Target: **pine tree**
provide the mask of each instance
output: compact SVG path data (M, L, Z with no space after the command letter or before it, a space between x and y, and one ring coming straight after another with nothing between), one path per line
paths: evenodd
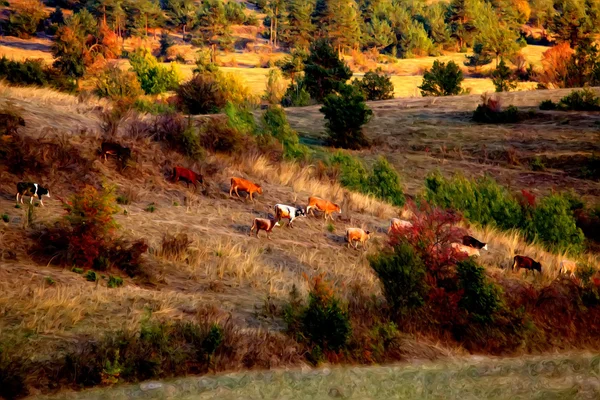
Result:
M600 18L600 1L596 0L555 0L553 5L554 11L553 17L550 21L550 31L557 37L559 41L568 41L574 48L583 39L599 31L600 27L598 23L598 18Z
M517 87L517 84L513 78L513 74L510 69L502 58L496 69L492 73L492 81L495 87L496 92L507 92L513 90Z
M165 10L170 23L175 26L181 29L185 37L186 29L192 27L196 21L196 9L192 0L163 0L161 3L161 7Z
M457 42L459 49L467 47L471 45L474 36L476 32L476 28L474 24L475 15L474 14L473 0L452 0L448 8L446 16L446 21L449 27L451 35Z
M284 40L292 47L308 48L313 39L315 28L312 22L312 14L316 5L316 0L289 0L287 22L287 27Z
M303 82L311 97L320 102L329 94L336 90L339 86L347 81L352 75L351 71L344 61L339 59L338 55L329 42L325 39L320 39L311 44L310 53L305 63L305 74Z
M481 45L481 53L484 57L487 54L492 55L496 60L496 66L498 66L498 62L501 57L509 57L519 50L517 42L518 34L502 23L498 18L492 6L488 3L484 3L478 16L475 22L478 33L475 39L475 44Z
M340 54L344 48L356 48L360 42L361 34L358 11L354 0L326 0L326 32L327 36Z
M197 25L206 43L210 43L216 36L226 36L229 30L229 25L226 18L224 5L222 0L203 0L197 15Z
M374 17L367 25L366 45L369 47L374 47L380 51L385 48L394 43L395 39L394 33L392 28L387 20Z

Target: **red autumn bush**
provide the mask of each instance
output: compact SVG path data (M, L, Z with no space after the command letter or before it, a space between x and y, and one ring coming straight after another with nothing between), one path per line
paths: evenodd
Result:
M565 88L568 75L568 69L574 51L567 42L563 42L545 51L542 56L542 71L539 75L539 82L544 86L548 88Z

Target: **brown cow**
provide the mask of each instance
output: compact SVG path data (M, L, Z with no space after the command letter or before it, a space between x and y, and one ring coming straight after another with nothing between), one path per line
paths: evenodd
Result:
M515 255L512 267L513 272L516 268L517 271L522 268L528 270L526 271L533 270L537 270L541 275L542 271L542 267L541 263L537 262L529 257L525 256Z
M329 216L333 222L333 217L330 215L334 212L337 212L341 214L341 209L339 205L323 199L318 197L309 197L309 203L306 210L307 215L310 212L314 217L314 212L313 208L319 211L324 213L325 219L326 221Z
M454 242L455 243L451 243L451 247L457 252L459 253L463 253L470 257L473 256L480 256L480 254L479 249L478 249L458 243Z
M250 200L254 202L252 195L253 193L257 193L262 195L263 192L261 186L253 183L245 179L236 177L232 177L231 180L230 193L230 197L232 197L232 193L234 190L238 198L242 198L239 195L238 190L246 191Z
M370 238L371 232L367 230L367 231L360 228L348 228L346 231L345 239L349 248L351 244L356 250L359 241L361 243L363 248L365 248L365 243Z
M196 181L202 185L203 185L203 179L202 175L195 172L189 169L177 166L173 168L173 172L172 179L173 183L177 183L180 180L186 183L188 188L190 183L197 189Z
M390 223L390 226L388 230L388 235L392 232L397 232L403 229L409 228L413 227L413 225L410 221L402 220L397 218L393 218Z
M125 165L131 156L131 149L127 147L120 145L119 143L113 142L104 141L101 145L101 155L106 162L108 155L117 156L115 157Z
M258 234L260 230L264 230L267 234L267 238L271 241L270 233L275 226L277 226L277 221L274 219L259 218L255 218L249 234L250 237L255 229L256 231L256 236L258 239Z

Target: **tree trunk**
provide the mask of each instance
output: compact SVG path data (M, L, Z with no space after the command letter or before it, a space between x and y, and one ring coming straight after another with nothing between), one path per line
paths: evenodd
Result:
M274 25L275 23L274 41L274 47L277 48L277 42L278 24L278 17L277 19L278 13L278 7L276 7L275 10L275 14L274 16L275 20Z
M148 16L146 13L145 18L145 35L147 39L148 36Z
M273 48L273 32L274 22L273 17L272 15L270 22L270 36L269 43L271 47L271 51Z

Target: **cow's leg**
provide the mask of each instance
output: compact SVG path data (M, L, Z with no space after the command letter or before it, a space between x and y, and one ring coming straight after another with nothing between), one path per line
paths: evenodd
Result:
M239 195L238 189L237 185L234 189L237 196L237 197L241 199L241 197Z
M230 193L229 191L230 197L232 197L232 194L234 187L232 184L230 187Z
M30 198L30 204L33 204L33 200L34 196L32 195Z
M19 200L19 193L17 193L16 196L16 201L18 204Z
M248 196L252 202L254 202L253 195L252 197L252 192L250 191Z

